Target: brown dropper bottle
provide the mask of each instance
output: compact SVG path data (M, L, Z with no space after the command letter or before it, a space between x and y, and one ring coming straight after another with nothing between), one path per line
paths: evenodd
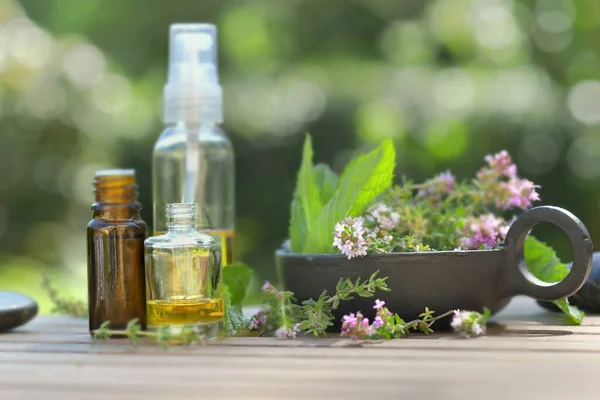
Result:
M147 226L140 216L141 205L138 201L137 187L134 170L104 170L96 172L94 184L95 200L92 206L93 218L87 226L88 250L88 301L90 334L106 321L110 321L109 330L124 330L131 319L138 318L141 328L146 330L146 321L144 251L144 241L147 235Z

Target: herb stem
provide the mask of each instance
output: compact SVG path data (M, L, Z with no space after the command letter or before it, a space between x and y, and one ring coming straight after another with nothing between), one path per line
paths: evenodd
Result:
M420 322L424 322L428 323L428 326L431 327L435 321L446 317L454 313L454 310L450 310L445 313L435 317L427 319L419 320L421 319L416 319L412 321L408 322L401 326L402 331L403 330L407 329Z

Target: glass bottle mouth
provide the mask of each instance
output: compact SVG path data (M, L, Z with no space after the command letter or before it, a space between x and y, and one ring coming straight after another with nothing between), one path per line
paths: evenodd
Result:
M192 229L196 229L198 218L198 208L196 203L168 203L166 209L167 225L170 230Z

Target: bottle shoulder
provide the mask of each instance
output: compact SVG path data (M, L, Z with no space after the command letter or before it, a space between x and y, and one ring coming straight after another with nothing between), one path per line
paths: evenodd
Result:
M96 232L100 234L104 234L112 232L119 234L130 234L141 235L146 238L147 232L147 224L142 219L119 219L111 220L98 217L91 219L87 225L87 230L88 234L93 234Z
M189 135L191 132L196 142L200 143L204 146L208 145L221 148L232 149L232 143L224 131L217 125L202 125L196 128L191 128L180 125L173 125L165 128L160 135L154 146L155 151L167 148L175 148L184 147L187 143Z
M203 247L207 248L220 249L221 244L219 240L213 236L196 231L183 234L176 234L169 232L165 234L156 236L151 236L145 240L146 245L151 248L191 247Z

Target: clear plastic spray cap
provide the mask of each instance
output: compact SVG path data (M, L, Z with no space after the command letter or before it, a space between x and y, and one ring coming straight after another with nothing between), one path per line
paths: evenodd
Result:
M202 24L175 24L170 27L169 67L168 80L165 89L164 120L169 123L180 122L222 122L222 91L219 84L217 64L217 42L216 27L211 24Z

